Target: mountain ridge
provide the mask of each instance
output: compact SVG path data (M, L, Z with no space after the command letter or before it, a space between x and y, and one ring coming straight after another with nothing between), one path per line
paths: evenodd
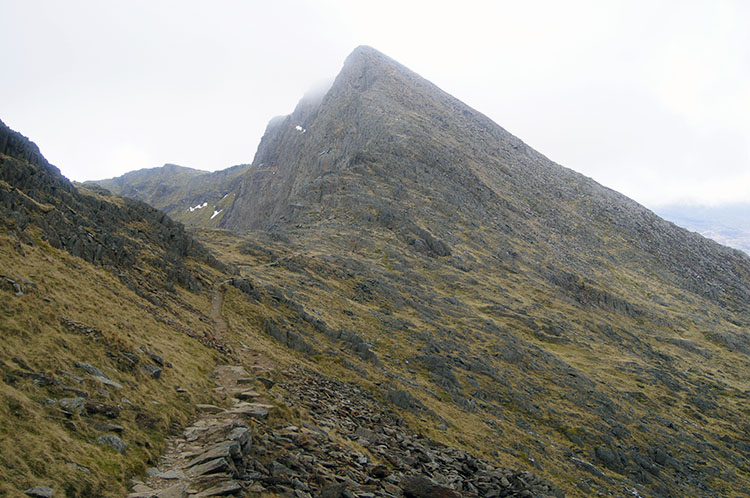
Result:
M231 201L224 200L232 188L232 184L251 166L245 164L233 166L219 171L211 172L169 164L160 167L137 170L115 178L86 182L85 185L97 185L123 197L131 197L147 203L163 211L176 220L189 225L211 226L211 222L215 217L205 215L206 211L194 212L203 208L203 203L210 203L214 206L221 206Z

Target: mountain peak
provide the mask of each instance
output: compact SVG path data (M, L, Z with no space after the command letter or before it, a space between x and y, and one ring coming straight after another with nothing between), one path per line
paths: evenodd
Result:
M348 91L366 91L373 87L377 81L385 82L389 86L404 84L410 86L420 82L429 83L406 67L370 46L363 45L354 49L350 55L345 59L342 69L334 82L333 88L343 87Z
M370 46L365 45L361 45L356 47L345 60L344 65L345 67L350 64L361 63L381 63L386 62L397 63L381 52Z

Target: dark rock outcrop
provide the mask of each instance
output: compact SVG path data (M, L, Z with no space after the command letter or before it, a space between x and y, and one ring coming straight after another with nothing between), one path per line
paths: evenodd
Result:
M116 268L123 279L136 287L123 271L130 271L140 258L148 257L138 240L143 240L162 251L152 263L164 272L167 282L172 282L194 291L200 290L201 284L183 262L186 258L191 257L218 267L222 266L206 249L192 239L180 224L176 223L163 213L139 201L124 199L122 205L106 200L106 196L96 191L80 191L42 156L35 144L0 122L0 212L4 229L23 235L30 225L41 228L41 238L52 246L66 251L91 263Z

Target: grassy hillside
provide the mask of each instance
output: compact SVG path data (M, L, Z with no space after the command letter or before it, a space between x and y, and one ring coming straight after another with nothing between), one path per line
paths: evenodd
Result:
M0 386L0 473L0 493L10 493L39 484L53 487L70 496L124 495L127 479L143 472L163 451L165 438L187 423L193 412L193 403L213 400L207 374L223 354L201 342L213 332L206 322L207 295L193 295L181 288L160 292L161 306L156 306L127 287L115 274L54 248L35 236L23 245L7 233L0 234L0 256L5 267L0 311L3 339L0 351L3 380ZM118 435L128 446L123 454L97 442L97 438L109 434ZM216 272L205 267L194 266L207 280ZM85 363L101 371L107 378L92 375ZM138 274L156 272L145 266Z
M595 299L572 293L540 278L528 279L537 272L529 268L474 264L472 268L459 267L452 261L402 249L404 243L385 232L369 237L359 232L333 231L317 227L305 233L289 232L279 240L257 232L242 240L226 232L206 231L198 236L226 261L238 266L246 280L245 293L253 312L235 319L235 327L260 329L331 377L349 379L395 408L411 427L436 440L472 451L506 466L529 469L568 491L568 496L614 495L634 489L645 495L686 496L701 488L706 496L733 496L750 490L744 422L750 385L747 350L730 342L743 340L744 328L728 320L725 311L655 279L646 280L621 268L612 270L615 279L610 289L585 288ZM613 306L599 294L628 295L635 313ZM463 245L452 249L464 259L487 260L489 255Z

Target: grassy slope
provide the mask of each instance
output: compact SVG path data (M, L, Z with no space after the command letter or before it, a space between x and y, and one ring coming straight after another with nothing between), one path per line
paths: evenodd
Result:
M1 305L3 339L0 357L4 371L0 406L2 491L10 494L40 483L78 495L121 495L127 480L154 463L168 434L177 431L193 414L192 402L217 402L208 375L216 363L241 363L240 342L283 366L297 364L358 383L384 400L388 389L406 389L428 409L424 411L399 410L409 425L437 440L477 452L506 466L527 468L546 477L573 496L587 496L592 488L621 493L623 477L597 464L612 480L597 480L571 463L570 454L592 462L592 444L580 436L601 431L602 417L593 410L595 398L586 398L569 384L570 375L552 365L535 348L547 351L593 382L593 389L611 398L629 421L622 424L631 432L619 444L648 446L675 431L699 432L708 444L702 454L707 469L728 463L718 449L721 436L737 437L736 421L747 419L746 393L749 383L746 358L707 341L704 333L713 320L728 328L717 309L698 310L682 292L646 280L635 303L643 306L654 292L676 310L669 316L680 320L680 330L607 312L591 313L548 288L543 281L527 282L522 269L466 272L396 248L402 243L386 231L366 241L349 232L299 247L257 236L245 241L222 231L204 231L200 237L228 262L239 264L262 297L255 301L227 285L223 311L229 326L228 357L206 347L193 337L211 336L210 293L193 294L180 290L162 295L166 304L158 309L129 290L113 274L36 240L34 246L21 245L7 233L0 237L0 256L15 276L33 281L19 297L6 287ZM58 386L37 386L21 364L91 394L91 399L124 407L119 418L108 421L124 426L122 438L131 445L123 456L97 444L95 423L107 421L103 416L67 416L46 400L72 397ZM459 384L456 390L447 389L417 358L434 339L459 341L464 349L449 352L466 360L481 356L506 383L466 368L452 367ZM349 328L371 343L383 367L362 360L343 344L311 330L292 307L270 296L278 290L309 313L324 320L331 329ZM649 349L671 358L668 372L684 371L682 382L705 386L716 398L721 410L701 414L689 399L697 388L673 392L652 378L654 359L643 356ZM566 320L565 342L559 343L513 318L496 316L486 306L500 302L526 311L533 321ZM317 350L312 356L290 351L262 332L268 317L292 324ZM124 368L120 352L132 352L147 364L144 345L172 364L157 381L137 369ZM527 354L514 360L503 359L498 333L481 326L488 321L520 338ZM123 386L122 390L100 385L73 365L74 360L94 364ZM357 297L358 284L371 279L393 285L398 291L368 300ZM729 485L719 474L706 478L712 489L729 495L748 482L748 475L735 467L736 481ZM696 343L713 361L662 339L677 335ZM491 412L481 403L480 391L500 394L502 414ZM423 315L407 299L429 300L436 316ZM615 331L609 338L591 329L592 316ZM629 350L620 344L627 333L638 334L638 347ZM193 266L208 281L222 278L215 270ZM86 333L65 325L60 317L93 327ZM306 416L292 407L281 415L295 421ZM475 401L472 408L455 403L458 396ZM664 428L656 415L674 423L674 429ZM620 286L636 280L622 272ZM85 378L80 385L62 370ZM441 334L434 327L438 321L445 328ZM189 393L176 393L178 385Z
M340 343L310 329L295 310L267 298L240 321L255 329L261 328L262 317L272 316L285 320L317 349L308 359L329 375L351 379L383 399L389 389L406 389L428 409L420 412L400 411L410 425L433 438L496 459L503 466L528 468L567 490L570 496L587 496L598 490L618 494L635 484L597 459L597 450L621 449L646 454L659 448L701 472L704 486L720 495L730 495L750 488L750 474L738 458L742 452L721 440L741 441L748 427L737 422L748 418L747 397L750 381L747 356L710 341L710 331L721 330L742 334L739 327L727 321L724 312L683 291L619 267L605 268L613 292L632 296L632 304L650 312L636 317L581 305L525 268L486 267L468 272L398 248L401 243L385 230L372 237L320 227L301 238L305 244L273 241L253 233L249 244L221 231L204 231L199 238L240 268L258 289L275 288L333 329L352 329L371 344L383 367L364 362ZM487 373L451 364L459 385L452 387L417 359L437 346L444 352L469 363L476 358L491 368ZM675 493L689 492L677 467L664 464L646 479ZM358 284L372 280L387 287L368 300L358 297ZM573 463L571 456L592 462L608 477L596 479ZM468 243L457 249L480 260L489 258L481 248ZM504 317L491 310L498 303L523 312ZM420 311L419 304L428 304L430 312ZM325 239L311 234L329 234ZM505 354L515 349L520 355Z
M4 232L0 237L0 255L7 275L18 281L20 276L34 284L26 284L23 296L17 296L7 287L1 291L0 310L3 340L0 349L3 382L0 386L0 465L3 475L0 479L0 494L25 489L34 485L49 485L64 490L71 496L118 495L124 492L126 479L140 472L158 456L167 435L185 424L193 412L192 403L211 399L207 374L221 355L186 334L201 336L212 331L205 317L211 302L208 293L198 296L179 289L162 295L166 305L158 309L126 287L110 272L55 249L38 238L33 245L21 245ZM120 417L110 420L103 416L67 415L53 401L77 395L63 387L87 391L90 400L121 407ZM124 456L95 443L96 438L104 433L94 426L105 421L124 426L121 438L130 445ZM142 364L153 363L140 348L145 347L163 357L172 366L163 368L161 379L152 379L140 368ZM74 366L74 362L85 362L95 366L121 385L121 389L104 385ZM44 386L27 375L30 370L59 381L59 385ZM141 364L131 368L123 353L135 354ZM84 324L84 330L66 324L65 320ZM214 270L198 268L206 277ZM186 393L175 392L177 386L187 389ZM82 383L64 371L83 379ZM145 267L142 272L156 271Z

